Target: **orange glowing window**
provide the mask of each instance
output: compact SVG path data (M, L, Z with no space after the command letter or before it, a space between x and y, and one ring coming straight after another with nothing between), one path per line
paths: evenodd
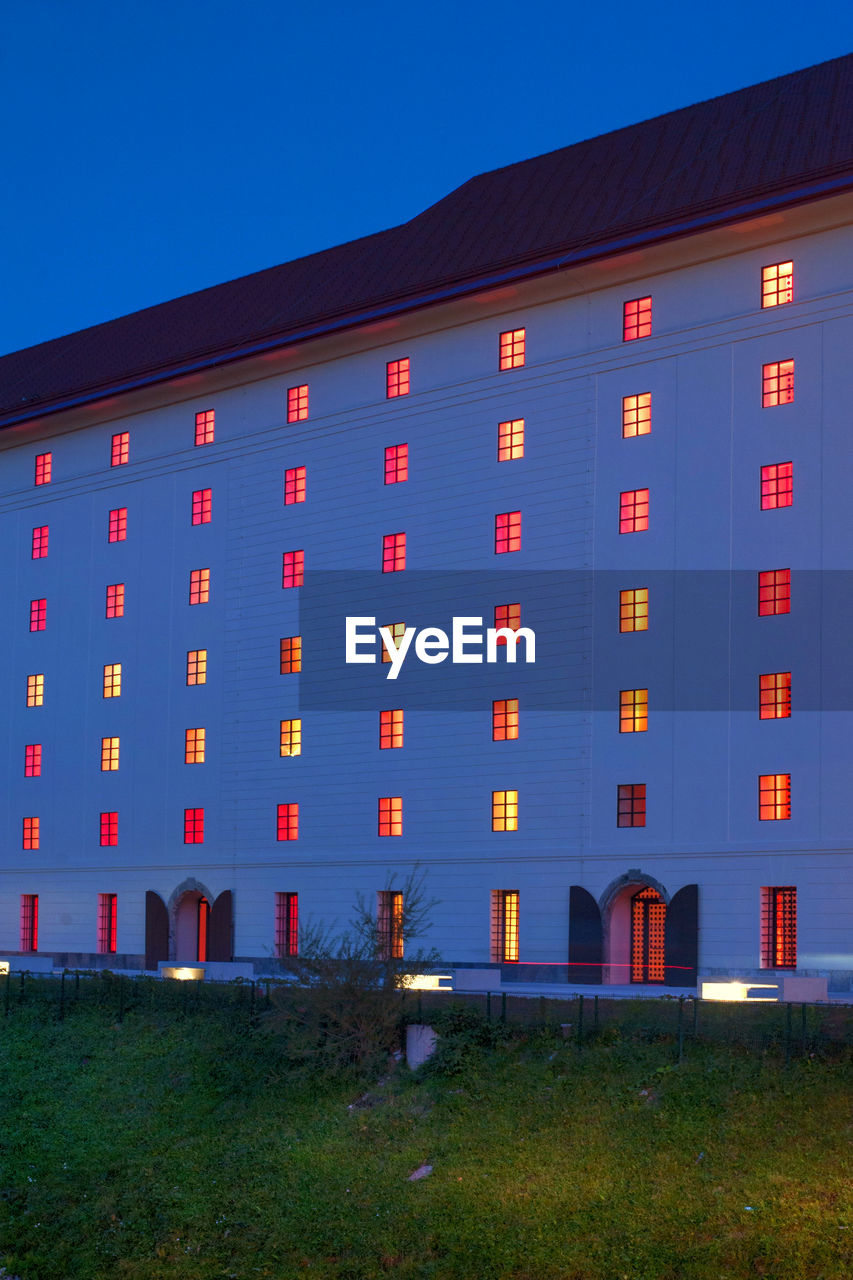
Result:
M284 504L288 505L305 502L306 498L306 478L307 474L305 465L285 470Z
M215 411L211 410L200 411L195 414L195 433L194 442L195 446L201 446L213 443L215 435Z
M298 894L294 892L276 892L275 897L275 956L281 958L298 955Z
M300 549L283 553L282 564L282 589L302 587L304 579L304 551Z
M189 808L184 810L184 844L199 844L204 843L204 808Z
M791 774L759 775L759 820L789 820L791 816Z
M794 359L762 365L762 407L772 407L793 402L794 398Z
M789 303L793 301L793 261L787 261L763 267L761 278L761 304L762 308L772 307Z
M44 697L44 674L34 674L27 677L27 707L34 707L43 705Z
M307 383L298 386L290 387L287 392L287 422L291 423L308 419L309 389Z
M648 729L648 690L644 689L620 690L620 718L619 725L620 733L643 732Z
M762 510L791 506L793 501L793 466L792 462L767 465L761 467L760 501Z
M526 332L525 328L501 332L499 346L499 370L507 370L522 367L525 361Z
M25 746L25 777L36 777L41 776L42 756L42 748L41 744L29 744Z
M20 905L20 950L24 952L36 952L38 948L38 895L21 894Z
M47 484L51 482L52 474L52 453L48 452L43 454L37 455L35 459L35 469L34 484L37 486Z
M118 663L104 665L103 672L103 698L110 698L121 696L122 674L122 664Z
M646 823L646 784L620 784L617 788L617 827L644 827Z
M406 532L400 532L383 536L382 565L382 572L387 573L405 570L406 564Z
M114 618L123 617L124 613L125 593L125 588L124 584L112 584L107 586L106 591L106 618Z
M286 803L277 805L277 841L290 841L298 839L299 829L299 803Z
M646 631L648 627L648 588L637 588L635 589L620 590L620 603L619 626L620 632Z
M495 553L500 554L518 551L521 547L521 510L500 513L495 516Z
M23 820L23 844L22 846L24 850L38 850L40 846L40 817L25 817Z
M406 628L406 623L393 623L387 625L386 629L390 631L392 641L397 649L404 636ZM382 663L391 663L391 657L383 640L382 651Z
M394 796L392 797L380 797L378 801L378 836L402 836L402 797Z
M403 927L404 921L404 901L402 892L385 890L377 893L377 938L379 957L384 960L399 959L403 957L404 951Z
M212 522L212 489L204 489L192 492L192 510L191 521L193 526Z
M294 674L301 672L302 646L302 639L300 635L280 638L280 674Z
M302 724L301 719L289 719L280 721L280 757L296 756L301 754Z
M517 963L519 959L519 890L494 890L491 894L491 961L501 963Z
M207 671L207 649L187 651L186 682L187 686L201 685L206 683Z
M385 484L401 483L408 479L408 446L407 443L385 447L385 463L384 480Z
M49 525L32 528L32 546L31 551L32 559L46 558L48 554L49 534Z
M518 790L501 790L492 792L492 831L518 831Z
M519 602L497 605L494 610L494 627L496 631L506 630L519 631L521 624L521 606ZM496 641L498 646L507 644L507 636L499 635Z
M410 390L410 358L403 358L386 363L386 398L392 398L408 395Z
M113 467L127 464L129 460L129 432L122 432L113 435L111 442L111 465Z
M761 888L761 968L778 969L797 969L797 891L795 886L775 886Z
M492 707L492 737L494 741L516 740L519 735L519 715L517 699L493 700Z
M518 419L505 421L498 424L498 461L519 459L524 456L525 419Z
M189 604L194 605L209 602L210 584L210 568L205 568L190 571Z
M402 709L380 710L380 732L379 743L380 749L387 749L402 748L404 744L404 713Z
M619 530L620 534L627 534L647 530L649 526L649 488L630 491L623 491L620 495L620 523Z
M652 329L652 299L649 295L642 298L625 301L623 307L623 341L631 341L649 336Z
M108 541L112 543L126 540L127 532L127 508L120 508L109 511L108 536Z
M29 628L30 632L42 631L46 629L46 598L32 600L30 603L29 622Z
M116 952L117 938L117 896L113 894L98 894L97 946L98 952L104 954L111 954Z
M187 728L185 732L185 763L190 764L205 763L206 732L206 728Z
M114 811L112 812L102 812L100 815L100 846L105 847L118 846L118 812Z
M790 578L790 569L769 570L758 573L758 611L759 617L790 613L791 584Z
M642 393L622 398L622 432L623 438L630 438L651 433L651 393Z
M101 741L101 771L116 771L119 767L120 741L118 737L104 737Z
M762 673L759 677L759 713L761 719L788 718L791 714L791 672Z

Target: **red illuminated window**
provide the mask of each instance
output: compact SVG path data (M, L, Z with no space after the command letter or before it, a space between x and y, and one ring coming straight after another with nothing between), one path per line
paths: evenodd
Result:
M44 697L44 677L43 673L28 675L27 680L27 707L34 707L43 705Z
M388 624L386 629L390 631L392 640L395 647L398 648L404 636L406 627L406 623L395 623ZM391 657L383 640L382 651L382 663L391 663Z
M198 525L211 522L212 504L212 489L204 489L198 491L194 491L192 495L192 525Z
M127 508L120 508L109 511L108 541L112 543L126 540L127 522Z
M789 303L793 301L793 261L787 261L763 267L761 279L761 304L762 308L772 307Z
M127 464L129 459L129 432L122 432L113 435L111 445L111 466L118 466Z
M509 512L500 513L495 516L495 553L500 554L518 551L521 547L521 510Z
M525 361L526 330L522 328L501 332L499 347L499 370L506 370L524 366Z
M20 905L20 950L26 952L36 952L38 948L38 895L21 894Z
M648 588L643 588L620 590L620 632L644 631L648 629Z
M793 466L792 462L761 466L761 473L760 497L762 510L791 506L793 499Z
M190 764L204 763L205 759L206 739L206 728L189 728L185 730L185 763Z
M518 790L501 790L492 792L492 831L518 831Z
M42 754L42 748L41 744L27 744L25 747L25 777L36 777L41 776Z
M620 784L617 789L617 827L644 827L646 823L646 784Z
M214 443L215 427L215 411L211 409L195 413L195 434L194 441L195 447Z
M117 846L118 842L118 812L102 812L100 815L100 845L105 847L108 846Z
M513 460L524 456L524 447L525 420L522 418L518 419L505 421L498 424L498 461Z
M282 588L302 587L304 578L304 550L294 550L283 553L282 568Z
M404 908L403 893L385 890L377 893L377 938L379 958L386 960L403 958L404 950L403 925L404 921Z
M619 725L620 733L645 732L648 727L648 690L644 689L620 690L620 721Z
M780 969L797 969L797 890L793 885L761 888L761 968Z
M504 630L519 631L521 624L521 606L518 602L494 606L494 627L496 631ZM507 638L502 635L498 635L496 642L498 646L507 644Z
M652 299L649 295L642 298L625 301L623 307L623 341L630 341L649 336L652 329Z
M649 526L649 488L630 491L623 491L620 495L620 534L624 534L647 530Z
M762 366L762 407L772 407L793 402L794 398L794 359L766 364Z
M299 386L289 388L287 392L287 419L288 423L304 420L308 418L309 389L307 383Z
M40 821L39 817L25 817L23 820L23 850L38 850L40 842Z
M293 636L280 638L280 674L292 674L301 672L302 644L302 636Z
M759 820L789 820L791 816L791 774L775 774L773 775L759 775Z
M206 683L207 669L207 649L200 649L187 652L186 682L187 686L201 685Z
M491 892L491 961L502 963L517 963L519 959L519 890L496 890Z
M778 672L759 675L759 713L761 719L788 718L791 714L791 672Z
M410 390L410 358L403 358L386 363L386 398L394 398L400 396L408 395Z
M286 505L304 502L306 498L306 466L302 466L285 470L285 482L284 501Z
M32 559L46 558L48 554L49 532L49 526L34 527L32 531Z
M402 797L380 797L378 801L378 836L402 836Z
M385 484L399 483L408 480L408 443L385 447Z
M404 743L404 713L402 709L380 710L380 739L379 743L380 749L402 748Z
M209 602L210 582L210 572L208 568L191 570L190 578L189 599L190 606Z
M651 433L651 393L643 393L622 398L622 432L623 438L630 438Z
M494 741L514 740L518 738L519 721L518 704L518 699L493 700L492 707L492 737Z
M790 605L791 588L790 579L790 569L769 570L758 573L758 610L759 616L765 616L790 613Z
M299 803L290 803L277 805L277 841L290 841L298 839L299 811Z
M115 736L101 738L101 771L117 771L119 767L120 751L120 738Z
M46 629L46 599L35 599L30 602L29 628L30 632L42 631Z
M406 566L406 535L404 531L399 533L384 535L383 540L382 567L383 573L402 571Z
M275 956L281 958L298 955L298 894L294 892L276 892L275 897Z
M104 954L111 954L116 952L117 936L117 896L113 894L98 894L98 901L97 946L98 952Z
M200 844L204 842L204 808L199 808L184 809L184 844Z
M123 617L124 612L125 592L125 588L124 584L112 584L107 586L106 591L106 618L114 618Z
M52 472L52 453L48 452L43 454L37 455L35 459L35 473L34 482L36 486L47 484L51 482Z

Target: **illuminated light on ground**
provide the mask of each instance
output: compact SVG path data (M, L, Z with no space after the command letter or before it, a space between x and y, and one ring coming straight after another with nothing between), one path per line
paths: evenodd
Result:
M718 982L712 982L702 981L701 986L701 998L705 1000L726 1001L744 1001L748 999L755 1002L777 1002L779 998L779 989L777 984L768 984L748 983L740 981ZM774 991L777 994L765 996L752 996L750 992L763 989Z
M164 978L169 978L181 981L186 980L201 980L205 977L205 972L204 968L198 967L163 967L160 975Z
M408 990L451 990L453 980L451 974L402 974L401 979L401 986Z

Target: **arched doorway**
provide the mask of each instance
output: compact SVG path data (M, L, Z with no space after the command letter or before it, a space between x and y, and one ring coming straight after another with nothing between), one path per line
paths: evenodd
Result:
M666 938L668 893L658 881L638 869L627 873L610 884L600 900L603 931L604 982L613 985L666 983Z
M210 904L208 898L199 891L189 890L182 894L176 905L175 914L175 961L182 963L193 963L206 961L208 957L208 938L210 914Z

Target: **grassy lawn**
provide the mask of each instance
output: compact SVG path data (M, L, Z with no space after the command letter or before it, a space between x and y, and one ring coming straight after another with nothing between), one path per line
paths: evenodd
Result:
M202 1280L223 1277L413 1278L511 1280L846 1280L853 1272L851 1244L849 1066L815 1057L791 1062L696 1044L681 1065L673 1065L672 1044L612 1040L577 1051L575 1045L536 1033L488 1051L472 1050L455 1073L416 1077L400 1070L382 1085L366 1084L306 1076L288 1069L276 1037L247 1029L245 1020L210 1010L178 1019L136 1010L116 1025L98 1010L75 1011L61 1023L24 1004L0 1021L2 1124L0 1128L0 1261L22 1280ZM424 1163L434 1166L431 1176L410 1183L409 1174Z

